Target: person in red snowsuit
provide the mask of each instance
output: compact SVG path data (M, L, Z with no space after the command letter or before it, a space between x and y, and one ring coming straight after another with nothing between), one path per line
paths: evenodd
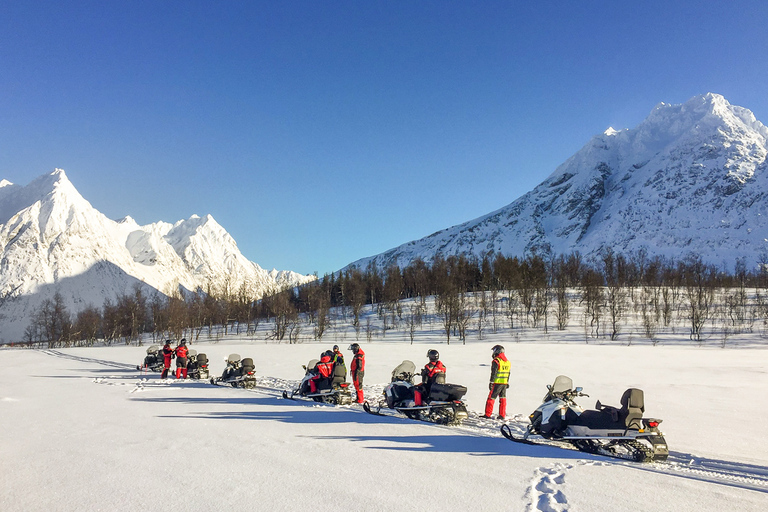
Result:
M484 418L491 418L493 411L496 397L499 397L499 419L505 419L506 415L506 391L509 386L508 383L510 374L511 366L504 352L504 346L497 345L492 348L493 357L489 387L489 394L486 403Z
M318 381L321 379L326 379L330 384L333 374L333 362L328 352L321 354L320 362L315 367L316 375L310 379L309 383L310 385L310 392L313 393L317 392L318 386Z
M356 403L364 403L363 381L365 366L365 354L358 344L354 343L349 346L349 349L354 353L350 368L352 380L356 391Z
M171 361L175 355L174 350L171 346L171 340L166 340L165 344L162 350L164 364L164 368L161 374L161 378L163 379L167 378L169 370L171 365Z
M186 345L186 339L181 339L179 346L175 349L176 363L177 368L176 371L176 378L179 379L183 376L184 380L187 378L188 368L187 370L188 355L189 351Z
M432 385L439 380L444 381L447 368L439 359L439 354L437 350L432 349L427 352L429 361L422 370L421 374L422 378L422 383L414 388L414 399L415 405L422 405L425 398L428 397Z

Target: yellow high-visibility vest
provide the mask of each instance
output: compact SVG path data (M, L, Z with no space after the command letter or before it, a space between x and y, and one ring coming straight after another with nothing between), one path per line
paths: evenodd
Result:
M511 363L499 358L495 360L498 362L498 369L495 377L493 381L494 384L507 384L510 375L511 367Z

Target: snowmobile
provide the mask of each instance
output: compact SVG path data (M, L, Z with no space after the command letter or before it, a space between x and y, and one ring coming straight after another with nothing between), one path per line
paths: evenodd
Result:
M574 389L572 380L562 374L550 385L541 405L529 417L531 423L523 436L515 436L508 424L502 425L501 432L508 440L530 444L548 443L566 443L581 451L639 462L653 462L666 460L668 456L667 443L658 427L662 420L653 418L643 418L644 408L644 395L642 389L628 388L621 397L621 408L602 405L598 399L595 410L585 410L575 402L575 397L587 397L579 386Z
M221 377L210 379L211 384L228 384L234 387L240 387L250 389L254 388L256 384L256 378L254 372L255 367L252 358L247 358L241 359L240 354L230 354L226 361L227 365Z
M146 349L146 355L142 364L136 366L137 370L147 370L155 372L162 372L164 365L163 357L160 346L156 345L152 345Z
M432 384L427 395L423 397L423 404L416 405L414 399L414 391L416 387L413 381L416 368L412 361L405 360L393 370L391 381L384 389L382 398L373 406L367 401L362 405L365 411L372 414L381 415L381 410L385 407L398 411L409 418L443 424L458 425L468 417L466 405L461 399L468 389L464 386L444 383L444 374L440 374L436 382Z
M341 365L335 365L333 374L331 378L320 378L316 380L316 391L312 393L310 382L318 373L316 367L319 362L319 359L311 359L307 365L302 365L305 371L305 374L297 389L290 391L283 391L283 398L288 399L295 399L299 397L313 400L317 402L327 403L337 405L349 405L352 401L352 396L349 387L349 383L345 382L346 376L346 368Z
M202 353L197 353L194 349L190 349L188 356L188 360L187 364L188 376L193 379L209 380L208 360L206 354Z

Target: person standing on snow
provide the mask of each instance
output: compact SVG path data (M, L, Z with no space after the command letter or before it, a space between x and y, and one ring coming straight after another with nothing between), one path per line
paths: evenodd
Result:
M439 359L439 352L434 349L429 349L427 355L429 361L421 371L422 383L414 388L414 399L415 405L422 405L424 399L428 397L432 385L437 382L444 382L447 368Z
M353 383L356 390L357 398L356 403L364 403L363 382L365 363L365 353L356 342L349 346L349 350L353 352L354 356L350 367Z
M171 340L166 340L165 344L162 350L163 358L163 362L164 366L161 375L161 379L167 378L169 370L171 365L171 361L175 355L174 350L171 346Z
M186 340L184 337L180 342L179 346L175 349L176 363L177 368L176 371L176 378L178 379L182 377L186 380L188 371L187 367L188 359L188 355L189 351L186 345Z
M505 355L504 346L497 345L492 348L493 361L492 362L489 389L489 394L486 403L484 418L491 418L495 403L495 399L499 397L499 414L498 419L505 419L506 415L506 392L511 369L511 364Z
M347 369L344 360L343 354L341 353L338 345L334 345L332 354L333 370L333 385L335 386L340 385L346 382L347 374Z
M345 365L343 354L341 353L338 345L334 345L332 351L333 349L333 361L334 365L341 364L341 365Z

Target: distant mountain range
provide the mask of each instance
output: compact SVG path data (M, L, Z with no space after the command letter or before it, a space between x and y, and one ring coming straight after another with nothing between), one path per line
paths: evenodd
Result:
M417 258L429 261L437 254L477 256L499 254L510 256L565 254L577 251L587 258L597 255L606 247L618 254L645 250L648 254L682 258L693 252L707 262L732 270L737 258L743 258L751 268L768 252L768 165L768 129L747 109L732 105L720 95L710 93L692 98L684 104L672 105L661 103L635 128L618 131L611 128L591 140L538 186L509 205L481 217L402 245L377 255L350 264L364 269L371 262L380 267L396 264L402 267Z
M178 290L206 290L210 283L216 290L224 287L236 291L245 286L254 297L311 281L316 278L289 271L267 271L241 255L234 239L209 215L202 217L195 216L173 224L161 222L140 226L130 216L118 221L109 220L80 195L61 169L40 177L25 187L4 180L0 182L0 342L19 340L30 321L31 311L59 291L72 314L90 305L101 307L106 298L114 302L118 295L131 293L135 284L146 287L148 292L172 293Z

